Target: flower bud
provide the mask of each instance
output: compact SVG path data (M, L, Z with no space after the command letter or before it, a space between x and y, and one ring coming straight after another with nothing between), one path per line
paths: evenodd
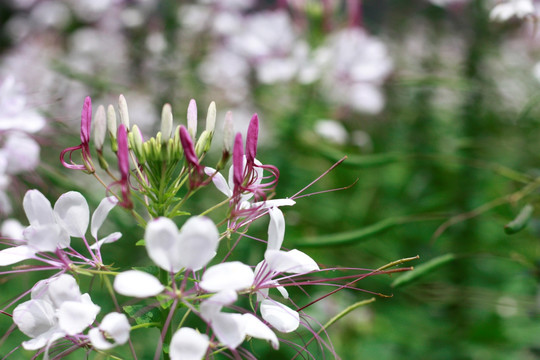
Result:
M161 129L162 139L163 143L167 143L170 138L172 133L173 123L173 118L171 105L167 103L163 107L161 117Z
M195 151L197 156L200 157L209 150L211 144L212 138L212 133L206 130L204 130L199 137L199 138L195 146Z
M197 131L197 108L196 103L194 99L191 99L187 110L187 128L188 132L192 139L195 139Z
M207 114L206 123L206 131L212 133L214 132L216 117L216 106L214 101L212 101L209 106Z
M130 130L130 125L128 109L127 103L125 98L122 94L119 97L119 111L120 119L121 123L125 126L126 130Z
M105 111L104 106L100 105L97 110L94 121L94 145L98 152L101 152L102 150L106 134L107 128Z
M137 125L134 125L131 130L128 136L128 138L130 142L131 147L134 151L136 156L137 156L139 163L143 163L145 162L145 158L144 154L143 147L144 140L141 132Z
M107 127L111 141L111 147L114 152L118 151L117 150L117 140L116 142L117 134L117 127L116 114L113 106L112 105L108 105L107 112Z
M224 151L230 154L232 151L234 139L234 129L232 117L232 112L228 111L225 116L224 124L223 141Z

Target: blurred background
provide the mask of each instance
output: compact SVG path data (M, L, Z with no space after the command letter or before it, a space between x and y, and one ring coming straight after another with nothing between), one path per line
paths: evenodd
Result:
M540 35L534 3L527 1L447 0L214 0L2 0L0 4L0 206L4 223L2 234L9 235L11 218L27 223L20 203L27 188L40 188L51 200L68 190L82 191L94 208L106 192L91 177L62 168L58 158L61 149L79 144L80 109L87 94L95 105L117 104L118 94L126 95L132 123L138 124L146 138L159 130L161 106L171 103L176 124L184 123L189 99L196 99L202 114L212 99L217 102L219 130L227 110L232 110L235 130L245 132L251 115L258 112L261 123L259 159L280 169L276 198L292 196L347 154L349 159L310 188L307 193L353 186L347 189L301 198L293 208L285 209L287 229L284 247L302 249L323 265L375 269L393 260L420 255L411 265L429 264L424 272L401 286L391 286L397 276L377 275L355 284L360 288L378 295L375 302L355 310L328 330L336 352L343 359L540 359L540 222L538 215L540 161ZM121 265L144 261L145 253L133 245L143 234L126 214L116 210L109 226L124 233L122 247L111 250L109 261ZM343 290L310 307L309 314L323 323L349 305L374 296L368 292ZM34 283L38 275L1 277L3 307ZM254 351L260 359L290 359L296 352L285 346L277 353L262 345ZM25 338L17 330L1 342L0 355L5 356ZM236 256L258 259L264 250L246 241ZM333 358L334 354L314 347L311 352L316 359ZM155 340L143 337L135 342L141 349L148 345L152 355ZM254 224L253 232L264 239L267 223ZM329 289L308 289L313 299L326 294ZM31 353L18 349L12 358L31 358ZM222 142L214 140L214 156L218 160ZM1 320L0 333L6 332L12 322ZM504 229L524 209L519 220Z

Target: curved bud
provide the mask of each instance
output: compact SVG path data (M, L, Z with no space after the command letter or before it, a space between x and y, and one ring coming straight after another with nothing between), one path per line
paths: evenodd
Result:
M127 103L125 97L121 94L119 97L119 112L121 124L122 123L125 127L127 131L130 127L130 125L129 116Z
M107 128L105 109L103 105L100 105L97 110L94 121L95 126L94 129L94 144L96 149L101 153L103 146L106 134Z
M173 125L173 118L172 109L170 104L166 103L163 107L162 109L161 120L161 129L162 139L163 143L167 143L168 141L171 137Z

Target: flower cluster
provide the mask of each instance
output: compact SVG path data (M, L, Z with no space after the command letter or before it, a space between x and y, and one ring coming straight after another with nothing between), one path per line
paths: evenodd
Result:
M171 105L163 106L161 131L146 141L137 126L130 124L127 101L120 95L118 110L120 121L117 127L115 107L99 107L93 119L90 97L85 98L81 120L80 145L65 149L60 157L65 167L86 172L100 181L111 195L102 200L90 219L89 207L82 194L72 191L61 195L54 205L38 190L29 190L22 201L29 225L19 231L0 253L0 265L5 266L28 260L40 261L44 265L27 265L21 270L8 270L3 273L24 271L53 270L56 274L38 282L29 292L31 299L16 305L12 314L15 325L31 339L21 344L27 350L39 350L48 358L52 348L61 341L70 345L57 358L81 348L104 352L128 342L135 358L135 350L130 341L130 332L135 329L157 327L161 333L155 359L164 351L172 360L212 358L215 353L227 351L236 358L255 358L242 344L254 338L268 341L275 350L279 348L281 334L294 332L301 326L305 326L322 345L332 349L312 328L303 309L318 300L301 307L291 300L287 288L321 284L338 287L321 299L343 288L355 288L353 284L367 276L386 271L355 269L355 275L330 278L316 277L336 268L323 269L307 254L296 249L284 251L285 217L279 206L294 206L295 199L271 199L279 177L279 169L256 160L260 118L255 114L250 121L245 143L240 133L233 136L231 113L226 114L222 154L214 168L202 165L211 145L215 129L216 110L214 102L209 106L205 130L197 137L197 107L193 99L187 109L187 126L180 125L174 130ZM143 243L153 266L135 269L132 264L106 264L101 252L102 245L120 240L119 231L99 239L98 232L109 213L117 204L126 209L144 229ZM235 239L236 243L245 238L252 222L268 214L269 220L267 240L263 258L256 264L248 264L238 260L229 260L236 244L222 257L224 239ZM79 274L104 282L117 309L97 321L102 305L94 303L88 293L81 294ZM194 215L188 201L195 192L214 187L227 197L202 213ZM142 313L131 311L129 306L121 307L116 295L141 301ZM143 320L144 311L161 313L153 323ZM233 158L227 181L221 173L229 158ZM81 239L85 252L78 251L71 243L72 238ZM226 208L217 222L211 217L220 207ZM116 170L109 164L111 155L116 157ZM177 218L185 219L180 229L175 222ZM307 346L299 346L298 352L307 351ZM108 133L110 149L104 147ZM93 240L86 237L89 226ZM110 177L110 184L104 180L103 175ZM16 304L16 300L2 311Z

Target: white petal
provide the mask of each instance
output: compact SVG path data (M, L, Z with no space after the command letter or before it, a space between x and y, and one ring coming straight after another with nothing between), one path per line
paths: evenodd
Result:
M97 234L104 221L109 213L116 205L119 201L113 196L109 196L111 197L104 198L94 212L91 219L91 233L94 239L98 239Z
M93 328L88 331L88 336L93 347L99 350L107 350L112 348L116 345L115 344L108 341L104 336L102 332L99 328Z
M29 351L37 350L47 345L43 359L46 360L48 359L48 349L53 342L59 339L64 337L66 334L57 328L53 328L48 332L37 337L31 340L22 342L22 345L25 350L31 350Z
M54 210L60 223L64 226L70 236L82 238L86 233L89 222L89 208L85 198L79 192L71 191L60 196L54 206Z
M127 318L125 314L117 313L118 312L113 312L106 315L103 319L99 327L99 328L107 333L119 344L125 344L129 339L129 335L131 327Z
M281 247L283 242L285 231L285 222L283 214L279 208L275 207L269 209L270 221L268 231L268 241L267 250L279 250Z
M30 190L26 192L23 201L23 207L25 211L27 217L31 225L39 225L52 224L56 222L52 208L50 203L45 197L42 193L37 190Z
M296 204L296 202L292 199L284 198L286 199L274 199L258 202L253 202L252 207L270 208L274 207L287 206L292 206Z
M233 303L237 300L237 295L236 291L232 290L224 290L217 293L211 297L201 303L200 307L200 311L201 315L205 320L210 321L216 314L220 312L223 306L229 305Z
M122 295L142 298L154 296L162 292L165 287L161 284L157 278L148 273L136 270L130 270L118 274L115 278L113 288L114 286L115 291Z
M54 314L54 310L51 304L47 301L38 299L39 300L29 300L17 306L13 312L13 320L21 332L22 332L28 336L34 338L46 333L56 326L56 320Z
M106 350L118 345L124 344L129 340L130 326L129 322L125 314L113 312L106 315L103 319L99 327L91 329L88 334L93 346L98 349L102 350ZM106 333L108 337L112 338L113 342L111 342L105 338L104 333Z
M206 217L198 216L200 217L192 217L186 221L180 230L179 251L177 255L183 267L196 271L207 265L210 260L215 256L219 240L219 233L217 228L213 221Z
M23 233L29 247L36 251L53 252L58 248L64 248L70 245L70 237L65 229L57 224L51 223L52 224L38 225L32 225L26 228Z
M256 338L266 340L271 342L273 348L277 350L279 347L279 342L274 332L265 324L255 316L249 313L242 314L246 327L246 335Z
M253 284L254 278L254 272L249 266L237 261L232 262L227 262L215 265L206 270L203 275L200 283L200 287L205 290L211 292L217 292L223 290L240 290L248 288Z
M91 249L95 249L100 248L102 244L108 243L112 243L116 241L122 237L122 235L120 232L116 232L111 234L100 240L94 244L90 246Z
M11 265L24 260L33 258L35 253L32 249L25 245L16 246L5 249L0 251L0 266L4 266Z
M284 333L288 333L293 331L297 329L299 325L299 314L295 311L284 305L275 301L266 299L262 302L260 308L262 318L272 325L275 329L279 331Z
M214 169L209 167L205 167L204 169L205 173L209 176L213 175L212 180L217 189L221 192L228 197L232 197L232 190L230 189L226 180L222 174L218 172Z
M292 273L301 274L319 270L317 263L310 257L306 254L298 250L294 249L287 252L279 250L267 250L265 254L265 259L272 270L282 273Z
M149 256L158 266L167 271L177 272L183 267L179 260L179 238L178 229L175 223L170 219L161 217L149 223L146 229L144 237L147 251Z
M211 325L215 335L221 343L231 349L235 349L237 347L244 341L246 333L246 327L241 314L219 313L213 317Z
M201 360L206 353L209 345L209 340L207 335L201 334L192 328L182 327L173 335L170 346L170 354L171 360Z
M60 307L64 302L69 301L77 302L81 301L81 295L79 287L74 277L70 275L66 274L61 274L61 275L48 281L48 284L46 288L46 294L56 309L60 308ZM37 294L39 290L39 286L33 289L33 294ZM43 282L38 283L41 284L47 284L47 281Z
M81 302L77 301L67 301L62 303L57 312L58 319L60 328L68 335L75 335L80 333L95 321L96 315L100 312L100 307L92 303Z
M40 349L46 345L48 340L48 335L43 335L45 336L40 336L36 338L27 341L23 341L22 344L23 348L26 350L32 351Z

